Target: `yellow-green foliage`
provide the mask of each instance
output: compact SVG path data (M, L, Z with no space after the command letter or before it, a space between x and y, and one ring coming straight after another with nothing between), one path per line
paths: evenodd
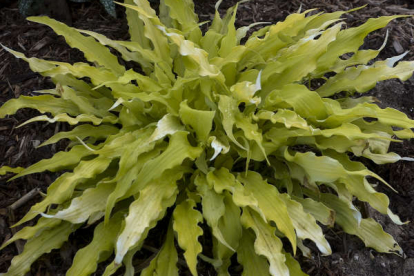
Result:
M359 50L366 35L401 16L379 17L354 28L347 28L340 18L345 12L311 14L307 12L292 14L283 21L256 31L241 45L249 27L235 28L236 6L229 9L222 19L217 11L207 33L202 33L191 0L161 0L159 17L146 0L124 0L132 41L114 41L94 32L74 29L46 17L35 17L28 20L50 26L58 34L64 36L70 46L80 49L90 63L81 62L73 64L31 58L5 47L11 54L28 62L32 70L51 78L56 85L55 89L41 91L42 95L9 100L0 109L0 118L13 114L20 108L34 108L45 114L27 121L66 122L75 126L71 131L58 133L42 144L47 145L66 138L72 141L68 149L25 169L4 167L0 171L18 173L14 178L45 171L65 171L49 188L44 199L32 207L18 225L42 215L35 226L24 228L2 246L20 239L27 240L24 251L14 258L6 276L24 275L39 256L61 246L78 227L95 225L94 237L90 244L78 251L67 275L80 276L93 274L98 263L111 258L104 275L111 275L124 264L127 275L133 275L132 258L141 249L149 232L168 213L170 222L165 232L165 241L157 255L140 275L178 275L176 241L192 274L197 276L198 257L210 261L220 275L228 275L231 257L237 252L237 260L243 267L243 275L305 275L293 257L298 249L308 256L309 250L302 242L307 239L313 241L324 256L332 253L319 224L331 227L336 223L347 233L358 236L366 245L379 251L401 253L401 249L375 220L363 218L352 202L355 197L387 215L398 225L402 222L390 210L388 196L375 191L368 179L386 182L349 156L367 158L378 164L405 159L388 151L390 142L413 137L414 122L398 110L378 108L372 97L350 97L370 90L378 81L394 78L405 80L413 74L414 62L400 61L401 56L373 62L380 50ZM213 252L203 256L199 237L205 234L203 228L213 234ZM138 63L143 71L126 70L108 47L117 51L124 60ZM317 89L308 85L315 79L322 83ZM281 238L290 242L289 249L284 250ZM340 58L346 53L354 53L349 59ZM369 122L363 118L375 118Z

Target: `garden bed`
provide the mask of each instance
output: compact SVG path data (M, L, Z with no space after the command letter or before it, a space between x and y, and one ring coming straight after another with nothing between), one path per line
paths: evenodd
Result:
M303 270L310 275L343 276L387 276L396 275L409 276L414 275L414 223L396 227L390 220L366 207L366 213L380 221L386 231L393 235L404 251L403 258L393 255L379 254L368 248L358 239L344 233L338 228L326 229L325 233L333 249L333 255L325 257L320 255L315 247L311 260L298 255L297 259L301 262ZM345 1L335 0L273 1L255 0L243 4L239 7L237 26L248 25L254 22L276 22L284 19L287 15L300 9L304 10L312 8L328 12L339 10L346 10L365 5L369 5L363 9L345 16L348 27L360 24L370 17L397 14L414 14L414 4L409 0L376 0ZM13 49L24 53L28 56L73 63L84 60L82 53L67 46L63 38L56 35L48 27L28 22L19 15L16 4L11 3L0 8L0 43ZM63 140L55 145L36 149L37 146L58 131L70 129L64 124L35 123L21 128L15 127L37 114L36 111L25 109L20 111L16 115L0 121L0 165L19 166L26 167L65 148L66 144ZM45 193L48 186L56 177L52 172L28 176L10 182L6 182L10 176L0 176L0 243L10 238L18 229L9 229L17 221L29 210L31 205L41 200L40 191ZM122 8L118 8L119 19L115 19L107 15L98 1L88 4L70 3L68 12L63 12L57 7L48 8L48 13L69 23L75 28L92 30L112 38L126 40L129 35ZM414 163L402 161L395 164L380 166L370 163L365 164L390 183L399 193L394 193L386 187L379 185L378 190L387 194L391 202L391 209L405 221L414 220L414 189L412 185L414 178ZM16 58L4 50L0 50L0 103L22 95L32 95L33 91L53 87L53 82L31 71L25 62ZM63 275L70 265L76 251L90 241L92 232L89 228L77 230L78 235L63 246L61 250L55 250L39 259L32 267L31 275ZM370 94L380 100L380 106L389 106L405 112L410 118L414 118L414 77L403 83L393 80L380 83ZM387 28L389 35L388 43L380 57L382 59L397 55L409 49L410 53L404 59L414 60L414 18L394 20ZM155 228L135 263L137 270L146 266L149 259L159 247L160 242ZM18 242L0 251L0 272L6 272L13 256L17 255L24 245ZM196 10L201 22L211 20L214 14L215 1L205 0L197 0ZM414 157L414 144L410 141L393 145L391 149L402 156ZM386 32L382 30L369 36L364 47L377 49L382 45ZM216 275L213 267L206 263L200 262L200 275ZM233 5L236 1L223 1L220 12ZM234 265L231 269L232 275L239 275L240 268ZM191 275L186 271L185 263L180 262L180 268L184 275ZM27 202L18 201L26 194L32 195ZM22 204L18 206L12 204L17 202ZM95 275L101 275L102 269Z

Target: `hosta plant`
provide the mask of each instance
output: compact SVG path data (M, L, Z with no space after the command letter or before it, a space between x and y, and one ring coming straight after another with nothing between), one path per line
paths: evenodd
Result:
M190 273L197 275L197 264L200 259L211 263L220 275L229 275L228 268L237 261L243 268L242 275L304 275L294 257L300 250L306 257L310 255L309 243L314 243L324 256L332 253L320 225L332 227L336 224L345 232L359 237L366 245L380 252L403 253L397 243L372 218L363 218L354 204L355 199L366 203L398 224L403 224L390 210L387 196L373 189L377 182L388 184L358 160L369 159L378 164L407 159L388 151L390 143L412 138L414 122L397 110L377 107L374 98L357 94L367 92L379 81L394 78L406 80L413 74L414 62L402 61L400 56L381 61L375 60L380 50L359 49L368 33L386 26L392 20L403 16L391 16L372 19L357 27L346 28L341 16L347 12L319 13L302 12L289 15L285 21L263 27L246 39L250 26L235 28L237 5L229 9L222 18L217 11L207 31L203 33L190 0L161 0L158 16L146 0L125 0L131 41L116 41L94 32L74 29L46 17L34 17L29 20L50 26L57 34L64 36L69 45L82 51L87 61L71 64L34 58L4 47L10 53L28 62L32 70L52 79L57 88L37 92L37 96L22 96L4 103L0 110L0 118L11 115L21 108L33 108L45 114L26 121L23 125L37 121L64 122L74 126L70 131L57 133L40 146L49 145L65 138L71 141L67 149L24 169L4 166L0 171L18 173L12 179L46 171L63 172L50 186L44 199L35 205L17 225L40 217L34 226L24 228L3 244L3 248L20 239L27 240L24 251L14 258L6 275L24 275L37 258L61 246L80 227L95 227L92 241L77 252L67 275L82 276L94 273L98 263L108 260L104 275L112 275L123 265L127 275L134 275L133 255L142 249L150 230L157 227L164 235L158 253L140 275L178 275L178 253L181 249ZM207 232L211 233L212 244L204 247L200 238ZM123 61L138 64L132 69L125 68Z

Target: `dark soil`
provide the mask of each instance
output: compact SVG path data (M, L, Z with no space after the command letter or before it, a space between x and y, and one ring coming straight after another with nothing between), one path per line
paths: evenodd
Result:
M395 226L385 217L369 209L370 215L382 222L384 229L393 235L405 252L404 257L377 253L363 245L357 238L344 234L337 228L325 230L333 249L334 255L323 257L315 250L312 259L297 256L305 272L312 276L395 276L414 276L414 227L413 222L403 226ZM267 0L253 0L241 5L238 14L238 26L247 25L253 22L277 22L300 8L305 9L316 8L321 11L346 10L368 4L366 8L346 16L348 27L360 24L370 17L395 14L414 14L414 3L410 0L354 0L350 1L330 0L305 0L301 1ZM24 53L28 56L63 61L72 63L84 60L83 55L78 50L69 48L62 37L55 35L49 28L28 22L19 15L15 1L1 1L0 6L0 43L11 48ZM20 111L14 116L0 120L0 165L19 166L25 167L64 149L66 145L63 141L55 145L36 149L36 146L57 132L69 128L64 124L35 123L21 128L16 127L33 116L38 115L36 111L25 109ZM51 173L31 175L11 182L6 182L9 177L0 176L0 243L10 238L20 227L9 229L17 221L28 211L31 205L42 199L37 189L44 193L57 175ZM53 5L41 11L81 29L89 29L116 39L128 40L128 31L122 8L118 10L119 19L115 19L107 15L97 0L86 4L69 3L69 10L59 9L59 1L55 1ZM32 95L33 91L52 87L50 80L31 72L27 64L1 49L0 54L0 102L23 95ZM377 188L390 197L392 210L404 220L414 220L414 189L412 185L414 178L414 163L401 162L383 166L367 165L395 187L399 194L381 186ZM74 253L91 239L91 229L81 229L76 239L72 239L60 250L55 250L43 257L32 266L31 275L64 275L72 260ZM379 99L381 106L389 106L405 112L409 117L414 118L414 77L404 83L393 80L381 83L370 93ZM405 59L412 60L414 51L413 18L393 21L387 28L391 36L380 58L387 58L411 50ZM136 264L141 269L147 264L146 259L151 256L159 245L158 233L152 233L143 251L138 257ZM7 247L0 252L0 271L5 272L10 264L11 259L21 251L23 244L18 243ZM196 9L201 21L211 20L214 13L215 0L197 0ZM414 157L414 144L409 142L392 145L392 150L403 156ZM379 48L383 41L385 34L384 30L370 35L364 47ZM31 191L34 195L29 201L17 208L8 208L15 202ZM214 269L208 265L200 262L200 275L215 275ZM235 0L222 2L221 11L233 5ZM239 275L237 267L232 270L235 275ZM102 270L101 266L96 275L101 275ZM183 272L186 267L181 266Z

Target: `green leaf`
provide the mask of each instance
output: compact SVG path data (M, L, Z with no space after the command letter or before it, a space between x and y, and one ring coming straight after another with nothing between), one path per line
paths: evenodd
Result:
M233 131L233 127L236 121L235 117L238 111L236 101L228 96L220 95L220 99L218 107L223 117L222 121L223 127L226 132L227 135L232 142L241 148L245 149L236 139L234 136Z
M91 62L96 62L100 65L111 70L113 72L118 75L122 75L125 70L124 67L119 64L117 59L114 55L110 53L109 49L99 43L90 37L86 37L82 35L75 29L71 28L66 25L62 23L47 17L43 16L41 17L32 17L26 18L30 21L39 23L47 25L53 29L58 35L64 36L66 41L71 47L76 48L82 51L87 59Z
M88 161L81 161L72 173L66 173L61 176L54 181L49 187L47 191L47 196L41 202L34 205L30 210L16 225L16 226L28 221L36 217L39 213L43 213L50 204L60 204L71 198L74 190L78 184L84 181L95 177L106 170L110 163L111 159L104 157L98 157Z
M203 234L203 229L197 225L203 220L202 214L198 211L194 209L195 203L193 199L188 199L178 204L173 213L173 228L177 235L177 240L180 247L185 251L184 256L192 275L197 276L198 274L196 269L197 261L197 255L202 252L202 247L197 238Z
M329 111L330 116L326 119L319 122L320 125L324 127L333 127L338 126L346 122L356 121L365 117L377 118L380 123L390 126L395 126L407 129L414 127L414 121L408 118L407 115L397 110L390 108L382 109L375 104L367 103L360 103L353 107L344 109L340 105L338 102L327 98L324 98L325 105Z
M400 225L403 224L399 218L399 217L392 213L392 212L389 208L389 199L385 194L377 192L371 185L365 177L361 176L350 176L350 177L342 181L346 186L350 193L356 196L359 200L367 202L375 209L381 213L389 216L393 221L395 223ZM339 154L332 151L326 151L325 154L332 157L341 162L342 165L348 170L353 171L357 171L366 170L366 168L363 164L359 162L351 161L347 155L343 154Z
M162 178L160 179L148 184L144 189L140 191L138 199L131 204L129 208L129 213L125 220L125 226L118 238L116 244L116 250L115 263L120 265L126 253L132 248L141 244L146 237L149 230L153 228L158 220L164 216L166 209L174 203L177 192L176 182L166 178Z
M308 276L307 274L302 271L300 266L299 262L294 259L290 253L285 253L286 261L286 265L287 265L289 269L290 275L301 276Z
M293 196L292 199L293 199L298 202L303 206L303 210L308 213L310 214L317 220L323 224L328 226L333 227L335 220L335 212L331 209L326 206L322 203L314 200L310 198L301 198Z
M261 90L261 71L257 74L256 83L251 83L253 82L247 81L239 82L230 87L230 91L231 91L233 97L237 100L239 104L243 102L249 105L252 104L259 105L262 99L258 97L254 97L255 93L259 90Z
M187 69L194 68L194 70L198 75L203 76L214 78L223 81L223 76L220 71L217 67L209 63L207 51L206 53L203 49L198 48L192 41L186 39L181 35L175 32L171 32L163 27L159 27L162 32L167 36L169 40L179 48L180 55L184 57L188 57L186 65Z
M223 32L223 27L221 32L225 34L222 39L221 42L221 46L219 51L219 55L222 57L229 55L233 47L237 46L237 40L235 24L236 15L238 7L238 2L237 4L228 10L225 18L224 19L223 26L226 30L227 31Z
M170 0L163 0L169 11L168 16L176 22L178 23L176 28L182 31L186 36L188 38L194 42L198 43L201 37L201 30L199 29L198 18L197 14L195 14L194 9L194 5L193 1L189 0L178 1Z
M132 9L126 8L126 16L128 21L129 31L131 37L131 41L138 42L142 48L146 49L150 49L150 44L148 38L145 37L144 32L144 25L143 21L139 18L138 13ZM133 0L124 0L124 3L129 5L133 5L135 1Z
M334 195L328 194L321 194L321 199L326 205L335 210L336 214L336 221L346 233L356 235L361 239L362 239L367 247L371 247L379 252L390 253L397 253L402 254L402 250L396 241L389 234L385 233L380 225L372 219L361 219L361 216L354 206L349 202L342 198L339 198Z
M138 86L141 91L153 92L157 92L163 89L162 88L155 80L154 80L149 77L140 74L131 69L127 71L126 71L123 76L119 77L118 80L114 81L110 81L102 83L100 86L95 87L95 89L99 88L101 86L106 86L111 87L111 84L122 84L126 85L130 83L132 81L136 81L138 84ZM113 86L116 87L120 87L118 86Z
M42 217L41 217L36 224L37 225L31 226L27 226L22 229L15 234L14 234L12 238L9 239L3 243L0 249L2 249L14 242L21 239L28 240L36 236L40 235L40 233L46 230L51 229L60 224L62 221L58 219L53 219Z
M269 265L266 259L262 256L256 254L254 246L255 241L255 237L253 233L249 230L243 229L243 235L240 240L240 244L237 250L237 259L239 263L243 265L243 271L242 276L258 275L262 275L264 276L269 275Z
M239 247L239 243L242 237L242 226L240 220L240 215L241 211L239 207L235 205L230 194L227 191L224 195L224 200L225 210L224 214L220 219L218 224L218 228L221 233L227 244L227 245L220 242L220 240L213 239L213 254L214 258L220 260L221 265L215 268L219 275L229 275L228 267L229 268L232 262L231 259L235 252L232 248L236 249Z
M339 161L333 158L325 156L316 156L313 152L302 153L296 152L295 155L291 155L287 149L284 152L284 156L289 162L293 162L297 164L304 169L306 173L309 177L309 180L313 182L333 182L339 179L345 179L351 176L372 176L377 178L381 180L381 178L375 174L366 169L351 171L346 170Z
M22 253L14 258L13 259L9 268L7 272L7 276L18 276L25 275L30 269L31 264L38 258L44 254L49 252L54 249L60 248L63 243L68 239L69 235L77 229L81 225L75 225L68 223L64 222L50 229L44 231L40 233L40 235L36 236L28 241L25 245Z
M117 80L117 76L108 69L101 67L95 67L90 65L86 63L82 63L80 62L73 65L66 63L58 62L54 62L42 61L56 66L48 70L41 71L37 71L44 76L48 76L54 78L60 75L65 75L70 74L78 78L87 77L91 79L92 84L97 85L101 84L102 82L113 81Z
M110 91L100 89L93 90L93 85L82 80L79 80L69 73L65 73L62 69L62 74L56 74L51 76L52 80L57 86L66 86L70 87L76 91L77 95L85 97L92 103L92 105L106 111L112 106L113 102L112 96L110 95ZM53 91L52 95L60 96L61 90L56 89L51 90ZM93 72L90 75L92 80L95 72ZM41 91L35 91L38 93L42 93ZM102 72L101 70L97 72ZM45 91L50 91L49 89Z
M47 170L53 172L78 164L82 158L93 154L93 152L88 151L82 146L74 146L71 150L67 152L61 151L55 154L52 158L48 159L44 159L34 164L23 170L13 177L12 179L14 179L27 175L35 173L39 173Z
M114 274L121 266L115 263L115 261L112 262L108 265L106 266L103 276L110 276Z
M97 268L97 264L105 260L101 257L108 252L112 252L114 248L116 238L121 227L121 223L123 218L123 213L116 213L110 220L106 225L102 222L95 228L94 233L93 240L89 244L78 251L75 256L72 265L69 269L66 274L68 276L86 276L91 274L95 272Z
M352 53L356 52L363 43L366 36L371 32L384 27L392 20L397 18L406 17L399 15L395 16L385 16L377 18L371 18L365 23L357 27L351 28L346 29L341 31L335 41L330 44L329 45L326 52L318 61L318 68L322 68L324 70L332 66L341 55L352 52Z
M330 78L328 80L325 84L320 87L317 91L321 97L328 97L342 91L352 92L350 93L358 92L362 93L374 88L377 82L389 79L397 78L404 81L411 77L414 70L414 62L403 61L398 63L394 68L393 66L395 61L403 57L403 55L398 57L376 62L370 66L363 65L356 67L350 67Z
M61 114L59 114L51 118L45 115L35 117L26 121L18 127L20 127L30 123L35 122L42 121L46 121L50 123L61 122L66 122L70 124L71 125L75 125L83 122L92 123L95 125L99 125L103 123L108 123L115 124L118 122L118 118L113 116L110 116L102 118L96 117L95 115L91 115L83 114L79 115L74 118L65 113Z
M273 124L280 123L284 124L286 128L290 129L291 128L293 127L303 129L309 129L309 127L306 120L299 116L296 112L286 109L278 109L276 113L269 111L259 111L257 115L253 117L256 119L254 120L267 120L273 123Z
M79 114L79 110L77 106L69 101L49 95L41 95L39 96L21 96L17 99L10 100L3 104L0 108L0 118L3 118L7 115L12 115L16 113L18 109L25 108L29 108L36 109L42 113L50 112L53 116L61 113L66 112L72 115L76 115Z
M215 115L215 111L205 111L194 109L188 106L187 101L180 102L180 108L179 113L182 120L184 124L191 126L194 130L197 135L197 138L201 141L206 141L212 128L213 120Z
M109 219L111 211L117 201L124 197L127 191L130 189L131 185L138 175L144 164L159 154L158 151L151 151L156 144L147 142L148 137L150 132L147 131L135 141L131 144L132 150L130 148L126 148L121 156L119 163L119 168L114 178L109 181L114 186L114 189L108 197L106 201L106 205L105 220Z
M81 223L85 221L93 214L97 212L103 212L106 204L106 200L113 190L115 186L111 184L113 183L104 182L102 183L98 183L96 187L87 189L80 196L73 199L68 208L58 211L55 215L51 215L41 214L45 217L52 218L56 218L71 222L72 224L76 224Z
M44 60L36 58L28 58L23 54L19 52L13 50L7 47L2 44L0 44L2 48L9 52L17 58L20 58L29 63L29 65L32 71L37 72L41 72L49 70L54 68L56 66Z
M294 252L296 252L296 236L293 223L289 215L287 206L279 192L276 188L268 183L256 172L249 171L244 174L239 174L238 179L240 182L244 184L246 190L252 194L257 200L259 208L260 208L267 220L275 222L278 228L289 240L292 245Z
M224 216L226 208L224 202L224 195L217 194L214 190L209 187L206 180L204 176L199 176L195 179L195 183L197 187L197 191L199 192L202 198L202 202L203 216L210 227L215 238L221 243L226 246L233 251L236 251L226 241L218 226L220 219Z
M251 153L247 148L247 147L240 144L235 137L233 133L233 129L234 125L242 130L243 130L244 137L248 140L253 141L257 145L260 150L259 155L254 155L254 159L263 160L267 157L265 150L262 145L263 137L258 125L254 123L250 117L246 116L241 112L239 111L238 106L236 99L226 96L220 95L219 105L218 107L221 112L222 116L222 121L223 127L229 137L231 141L244 150L247 151L248 159L250 159Z
M242 39L245 38L250 29L256 26L264 24L271 24L271 22L257 22L250 24L251 25L241 27L237 29L236 34L237 40L239 45Z
M325 238L323 234L322 229L318 226L314 217L306 212L301 203L291 199L288 194L283 194L279 197L285 202L288 212L289 216L295 229L297 237L301 239L309 239L314 241L320 251L325 255L329 255L332 253L331 248L328 242Z
M138 13L138 17L144 22L144 31L145 37L151 41L153 46L154 52L159 59L159 61L165 62L166 64L171 65L170 50L167 38L161 34L163 33L157 28L163 25L158 18L155 11L151 7L148 1L144 0L133 0L136 5L120 4L128 8L134 10Z
M316 92L308 90L305 86L297 84L290 84L285 86L279 90L272 91L266 99L266 108L278 108L276 107L284 108L286 104L290 107L293 108L295 112L303 118L310 119L325 119L327 115L326 109L324 103L320 97Z
M233 201L236 205L240 207L244 207L248 206L260 214L264 219L265 217L259 206L259 204L257 200L251 192L247 189L237 180L233 174L231 174L227 168L221 168L217 170L207 173L207 179L208 183L212 186L217 193L222 194L226 190L230 192L233 197Z
M247 53L240 63L240 68L244 68L246 66L256 65L256 64L265 62L270 58L277 54L279 50L292 44L295 42L292 38L298 40L304 35L298 36L299 32L310 22L318 15L316 15L305 17L306 12L300 14L296 13L290 15L283 21L269 27L263 39L255 36L247 40L245 45L249 50L245 53Z
M13 173L17 174L24 170L24 168L22 167L16 167L14 168L6 166L2 166L1 168L0 166L0 175L4 175L8 173Z
M242 223L245 228L251 228L255 232L256 236L254 247L255 252L260 255L265 256L269 262L269 271L272 276L289 276L289 270L285 263L286 258L282 251L283 246L281 240L274 234L276 229L268 224L259 217L256 213L252 211L247 208L243 208L243 213L241 219Z
M47 71L40 73L45 76L50 76L54 78L60 74L66 75L67 74L71 74L79 78L87 77L91 79L92 84L97 85L101 84L102 82L109 81L114 81L119 77L112 73L109 69L102 67L98 67L90 66L89 64L80 62L73 65L67 64L66 63L52 62L52 64L57 64L57 67ZM111 98L110 91L106 91L105 96Z
M92 137L97 139L101 139L106 138L111 135L117 134L120 130L118 128L110 125L101 125L96 127L88 124L84 124L76 127L70 131L64 132L59 132L38 146L41 147L47 145L56 143L62 139L76 140L76 136L83 140L87 137Z
M76 91L67 86L63 86L57 85L57 89L58 89L62 98L68 100L72 101L74 104L78 106L80 113L90 115L94 115L98 117L114 117L113 114L109 113L107 110L103 110L98 107L99 108L97 108L90 103L89 99L82 96L77 95Z
M220 45L220 42L223 36L223 35L217 32L210 28L206 33L201 39L200 42L202 47L208 54L208 56L210 60L218 55L219 48L218 45Z
M152 159L145 163L135 180L134 183L126 194L129 195L133 195L137 193L142 189L152 180L157 178L165 171L181 165L185 159L190 158L188 159L194 160L201 154L202 150L198 147L192 147L187 139L187 132L178 131L171 136L169 145L167 149L157 157Z
M317 61L327 50L330 44L335 40L337 35L341 28L342 23L338 23L324 31L313 30L309 30L303 38L296 42L295 46L282 49L278 58L276 58L274 62L269 62L263 71L263 89L262 94L265 95L273 89L279 89L286 85L300 81L307 76L317 68ZM314 38L319 35L321 36L318 38ZM271 81L267 82L269 78Z
M125 256L123 260L123 263L125 267L125 272L124 276L134 276L135 274L135 268L132 262L134 258L134 255L142 248L138 246L138 247L131 249Z
M151 262L150 265L141 272L141 276L153 276L158 275L173 276L177 276L179 275L177 266L178 256L174 243L174 232L171 224L167 231L167 234L165 242L156 256Z
M157 122L157 127L151 136L150 140L152 141L156 141L162 139L166 136L168 135L172 135L177 132L180 131L184 131L184 128L177 117L170 115L172 114L167 114Z

